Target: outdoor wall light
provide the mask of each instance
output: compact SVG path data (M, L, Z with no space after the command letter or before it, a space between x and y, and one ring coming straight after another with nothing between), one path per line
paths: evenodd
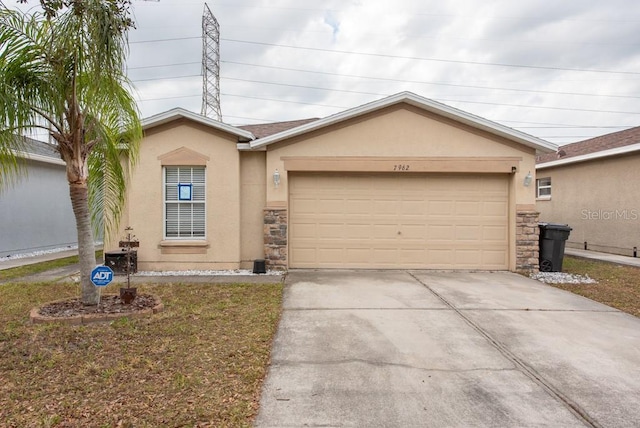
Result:
M532 176L530 170L527 175L525 177L523 183L524 186L527 187L531 184L532 180Z
M278 188L280 183L280 174L278 170L279 169L276 169L273 174L273 182L275 187Z

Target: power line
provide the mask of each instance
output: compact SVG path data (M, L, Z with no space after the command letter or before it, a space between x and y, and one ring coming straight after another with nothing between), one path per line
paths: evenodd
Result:
M489 105L524 108L543 109L567 111L592 112L600 113L621 114L631 114L635 115L640 114L640 112L614 111L610 110L599 110L579 108L559 107L528 105L517 104L499 103L480 101L475 101L455 100L439 98L431 98L440 102L453 103L479 104L484 105ZM301 85L270 82L247 79L227 78L223 79L246 82L289 87L318 90L333 92L350 93L364 95L382 96L383 97L391 95L392 94L385 94L346 90Z
M153 43L161 42L174 41L178 41L196 39L201 40L203 36L189 36L187 37L171 38L163 39L141 40L143 41L129 41L129 44L134 44Z
M591 69L570 68L549 66L544 66L502 63L471 61L453 60L438 58L432 58L394 55L365 52L350 51L298 46L261 42L224 38L220 38L221 41L236 43L266 46L279 47L291 49L306 50L318 52L323 52L366 56L386 58L401 59L450 63L472 65L494 66L499 67L518 68L535 69L557 71L568 71L597 73L631 75L640 75L640 72ZM186 37L162 39L136 41L128 42L131 44L152 43L170 41L175 41L195 39L202 39L198 36L196 37Z
M336 50L321 48L306 47L260 42L222 38L220 39L228 42L260 45L264 46L281 47L292 49L306 50L320 52L324 52L377 57L399 59L404 59L439 62L474 65L494 66L516 68L539 69L557 71L569 71L632 75L640 75L640 72L587 69L569 68L545 66L525 65L473 61L451 60L436 58L431 58L382 54L351 51Z
M238 97L243 98L260 100L287 103L316 106L323 107L339 109L347 109L351 107L327 105L312 103L303 102L297 101L283 100L264 98L252 96L240 95L225 93L220 94L222 95L232 97Z
M438 98L432 98L438 102L476 104L524 108L543 109L566 111L603 113L614 114L630 114L635 115L640 114L640 112L619 111L611 110L599 110L579 108L542 106L514 104L477 101L463 100L457 100ZM326 91L378 96L388 96L391 94L384 94L346 90L299 85L244 79L223 77L224 79L238 81L271 85L291 87L309 89ZM196 75L191 75L163 78L155 78L131 80L135 82L174 79L197 77L201 77L201 73ZM319 105L311 103L304 103L302 104Z
M507 91L530 93L537 93L557 95L568 95L585 96L606 97L617 98L640 99L640 96L604 94L593 94L570 92L564 92L548 91L528 89L507 88L473 85L469 85L440 82L432 82L389 78L344 74L309 70L272 66L253 64L231 61L220 61L224 63L251 66L255 67L279 70L318 74L339 77L344 77L393 82L422 84L462 88Z
M510 88L462 84L443 82L436 82L378 77L373 76L355 75L291 68L248 63L233 61L221 61L221 63L247 66L277 70L324 75L338 77L343 77L392 82L421 84L439 86L474 89L506 91L525 93L537 93L553 95L587 96L596 97L630 99L640 99L640 96L630 95L601 94L574 92L552 91L529 89ZM127 68L130 70L169 67L187 65L200 65L200 62L186 62L182 63L131 67ZM142 79L136 79L131 81L159 80L186 77L194 77L195 75L170 77Z
M132 82L142 82L147 81L164 80L179 79L183 78L202 77L202 74L195 74L191 75L187 75L170 77L149 78L145 79L131 79Z
M135 67L127 67L127 70L148 69L153 68L159 68L170 67L186 65L201 65L201 62L197 61L199 62L189 62L179 63L160 65L137 66Z

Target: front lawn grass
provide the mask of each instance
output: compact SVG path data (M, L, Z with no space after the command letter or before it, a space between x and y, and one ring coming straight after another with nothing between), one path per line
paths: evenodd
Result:
M633 315L640 317L640 268L587 259L565 256L563 263L563 272L574 274L587 275L596 280L598 284L550 284L575 293L616 308Z
M271 345L280 315L282 284L186 284L138 285L139 292L157 294L165 305L164 311L144 319L122 319L109 323L75 326L56 323L31 325L28 319L29 309L47 301L78 296L77 284L21 283L14 282L0 285L0 413L0 426L7 427L234 427L250 426L257 411L261 386L268 366ZM106 287L104 292L115 294L117 285Z

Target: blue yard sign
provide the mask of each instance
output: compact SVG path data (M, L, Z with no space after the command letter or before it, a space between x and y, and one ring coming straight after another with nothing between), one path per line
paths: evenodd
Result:
M113 279L114 272L107 266L99 265L94 268L91 273L91 280L94 285L100 287L107 286Z

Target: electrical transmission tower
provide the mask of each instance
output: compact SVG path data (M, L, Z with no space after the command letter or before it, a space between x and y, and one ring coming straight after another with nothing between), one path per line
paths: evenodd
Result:
M220 52L219 48L220 36L220 31L218 22L205 2L202 21L203 41L202 73L203 75L203 89L201 114L207 117L222 121L220 101Z

